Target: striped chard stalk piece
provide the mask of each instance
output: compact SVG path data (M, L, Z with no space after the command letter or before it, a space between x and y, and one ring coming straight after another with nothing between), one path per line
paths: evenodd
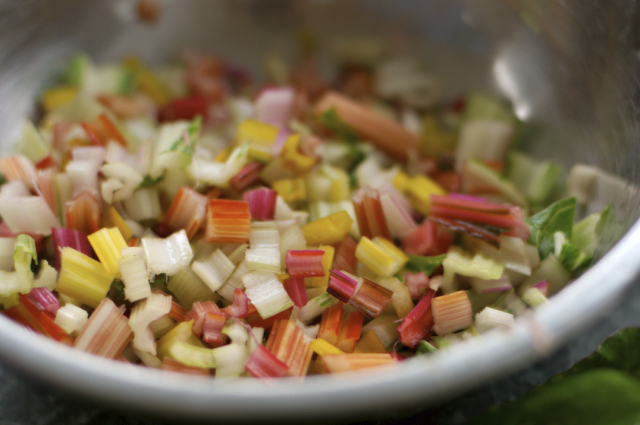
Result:
M131 339L133 335L132 329L129 325L128 320L124 315L124 306L119 308L108 298L104 298L91 315L87 323L75 341L75 347L84 351L100 356L114 359L119 357L122 352Z
M312 340L294 321L288 320L282 320L274 323L267 343L266 348L288 367L287 375L302 377L306 375L310 364L313 352L310 347Z
M393 365L397 361L388 353L347 353L343 354L328 354L321 356L327 371L330 373L335 373L347 371L352 371L361 369Z
M181 186L178 191L166 215L164 223L173 231L177 231L184 228L190 241L200 229L205 221L208 201L207 197L186 186Z
M467 328L473 324L473 314L471 304L465 291L458 291L453 293L433 298L431 305L434 323L434 329L437 335L443 335Z
M354 193L352 200L361 234L369 238L373 238L379 236L383 237L387 239L391 239L391 235L389 231L380 201L378 191L367 186L364 186Z
M249 212L249 202L230 200L213 199L209 201L207 209L207 216L205 237L208 243L245 243L249 237L250 231L250 222L251 216Z

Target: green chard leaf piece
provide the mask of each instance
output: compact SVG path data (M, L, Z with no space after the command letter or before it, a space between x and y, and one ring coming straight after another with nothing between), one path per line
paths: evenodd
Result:
M93 66L92 62L88 55L84 54L78 54L71 59L65 72L63 76L64 82L75 86L80 86L84 82L86 75L87 71Z
M441 255L432 257L424 256L409 255L409 260L406 265L406 268L413 273L424 272L426 276L430 276L437 267L440 266L446 257L446 253Z
M421 354L429 354L434 353L438 351L436 347L426 341L422 340L419 343L418 348L416 354L420 355Z
M579 272L585 269L591 262L592 256L586 254L574 245L567 243L562 246L558 259L566 269L571 272Z
M354 143L360 140L356 133L352 130L350 126L341 119L335 108L330 108L319 117L319 122L324 126L331 130L336 136L345 141Z
M6 177L2 174L0 174L0 186L5 184L7 181Z
M335 108L330 108L320 116L319 121L321 124L329 129L340 139L346 142L349 154L352 158L353 162L349 168L354 169L366 158L366 154L357 144L361 139L351 128L348 124L341 119Z
M501 99L483 92L474 92L468 94L466 97L466 103L463 115L463 120L479 119L512 122L516 120L512 108Z
M558 260L566 270L573 273L585 269L591 263L592 256L583 252L576 246L567 239L563 232L558 231L554 233L554 253Z
M196 141L200 133L202 126L202 116L198 114L189 125L184 133L172 144L170 148L162 153L182 153L187 155L190 157L193 155Z
M155 179L148 175L145 175L142 182L137 186L137 189L141 188L150 187L155 185L163 181L164 179L164 175L162 175Z
M558 232L562 232L569 241L572 235L573 224L575 216L576 198L570 197L556 202L540 212L526 219L525 222L529 225L530 231L529 243L537 246L540 254L541 259L546 258L555 248L554 233Z
M126 96L133 94L136 87L137 81L138 73L131 70L123 70L120 82L118 88L118 94Z
M19 234L16 239L13 255L15 270L14 272L7 272L0 269L0 297L7 297L18 292L24 294L29 293L32 288L34 277L31 267L32 259L37 263L37 254L34 239L26 234Z
M509 170L507 176L527 198L530 204L544 207L553 195L561 180L562 174L562 169L559 165L549 161L537 161L529 157L522 153L513 151L509 155Z

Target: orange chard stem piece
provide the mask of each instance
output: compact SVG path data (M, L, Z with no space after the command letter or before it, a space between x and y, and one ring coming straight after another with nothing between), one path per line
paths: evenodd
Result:
M223 190L219 188L213 187L206 191L204 195L207 199L211 200L212 199L218 199L223 194Z
M355 275L356 273L357 260L355 254L357 244L351 236L347 235L343 241L336 245L335 255L331 269L344 271L351 274Z
M369 187L365 186L356 191L352 197L352 201L357 218L358 223L361 234L371 239L378 236L384 237L385 239L392 240L381 205L378 191Z
M0 169L5 177L8 181L22 180L28 188L33 189L33 185L36 178L36 171L30 160L23 156L19 155L18 156L6 157L0 157Z
M288 320L282 320L273 326L270 336L265 347L280 360L289 367L287 374L289 376L297 376L302 377L306 375L310 364L313 352L309 346L312 340L294 321Z
M205 237L206 241L210 243L245 243L249 237L250 231L250 222L251 216L249 212L249 206L248 202L231 200L215 199L211 199L207 207L207 219Z
M205 220L208 201L207 197L186 186L181 186L173 200L166 215L165 224L170 227L172 231L177 231L184 228L190 241L194 237L202 226Z
M127 148L127 142L118 129L108 117L107 115L103 113L92 123L81 123L82 127L93 144L100 146L106 146L111 139L123 146Z
M167 316L172 319L178 322L183 322L187 320L187 310L175 301L172 296L171 308ZM155 288L151 292L154 294L160 294L166 296L170 296L165 293L159 289Z
M328 92L320 99L315 108L315 116L319 117L328 110L334 107L341 120L348 124L352 130L365 140L369 140L380 149L400 160L405 161L409 151L418 149L419 137L410 132L397 122L378 113L367 106L335 92Z
M324 365L329 373L335 373L358 370L367 368L378 367L388 365L393 365L397 361L388 353L347 353L343 354L328 354L323 356L322 358Z
M342 325L344 312L342 302L338 302L338 303L330 307L323 312L318 333L318 338L321 338L333 345L337 344Z
M266 319L262 319L260 315L256 313L249 315L246 319L248 324L252 327L259 327L265 329L270 329L274 327L277 322L283 320L287 320L291 314L292 308L290 308ZM250 314L251 310L252 304L249 302Z
M356 344L360 338L365 315L359 311L354 311L349 313L343 323L336 346L338 348L346 353L351 353L354 351Z
M169 371L189 374L194 375L210 375L209 369L192 366L188 366L181 363L167 356L164 356L162 364L161 369Z
M67 228L81 231L87 234L91 234L100 230L101 219L100 202L92 192L87 190L80 193L72 200L67 203L66 210L66 218Z
M473 324L473 314L471 304L467 295L466 291L458 291L453 293L433 298L431 302L431 309L433 314L434 328L436 334L443 335L467 328Z
M53 169L47 169L45 170L38 170L37 175L37 185L40 192L47 203L53 212L56 213L57 211L57 207L55 187L53 176Z
M374 318L381 314L387 307L391 301L391 297L393 296L393 292L381 286L367 278L363 278L363 283L359 286L354 294L349 301L350 304L360 310L369 318Z

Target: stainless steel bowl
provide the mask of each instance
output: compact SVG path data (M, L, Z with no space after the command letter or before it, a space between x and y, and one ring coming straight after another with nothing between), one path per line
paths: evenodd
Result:
M3 150L16 140L25 118L33 112L33 99L73 52L86 51L98 61L112 61L132 52L153 65L171 60L182 47L195 47L218 54L259 74L261 57L268 51L291 57L294 53L293 30L303 27L318 34L321 51L328 52L333 38L339 35L377 37L395 52L415 55L444 80L448 96L481 86L510 98L519 117L537 131L526 147L533 155L557 160L567 169L575 162L591 163L636 184L640 183L636 166L640 146L637 109L640 68L636 51L640 41L638 4L634 1L488 0L383 1L281 0L232 1L162 0L162 17L156 25L140 24L134 17L132 0L0 1L0 131ZM107 404L163 416L234 421L316 419L398 411L409 406L427 406L522 367L551 352L611 310L628 287L636 282L639 270L640 226L637 222L639 198L613 195L619 218L628 224L628 232L592 269L554 298L552 305L520 319L510 332L492 335L432 357L406 362L393 373L359 376L310 377L303 383L287 380L269 385L251 380L231 382L175 376L89 356L31 333L0 316L0 360L38 379Z

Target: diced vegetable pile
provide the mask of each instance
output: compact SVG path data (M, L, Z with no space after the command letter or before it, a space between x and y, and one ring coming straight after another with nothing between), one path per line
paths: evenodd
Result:
M222 377L251 376L262 378L332 373L394 364L416 355L425 355L492 330L508 328L526 309L540 306L589 266L606 225L616 225L612 208L602 203L598 184L616 180L594 167L578 165L569 174L567 199L563 170L551 161L538 161L512 148L522 126L505 103L481 92L446 101L424 93L425 73L419 68L390 62L342 67L340 81L332 86L308 63L272 78L279 83L256 88L246 72L214 57L190 54L181 63L153 71L136 59L99 67L83 54L74 58L58 84L42 93L39 126L28 122L12 154L0 158L3 183L0 189L0 302L3 314L36 332L95 355L173 371Z

